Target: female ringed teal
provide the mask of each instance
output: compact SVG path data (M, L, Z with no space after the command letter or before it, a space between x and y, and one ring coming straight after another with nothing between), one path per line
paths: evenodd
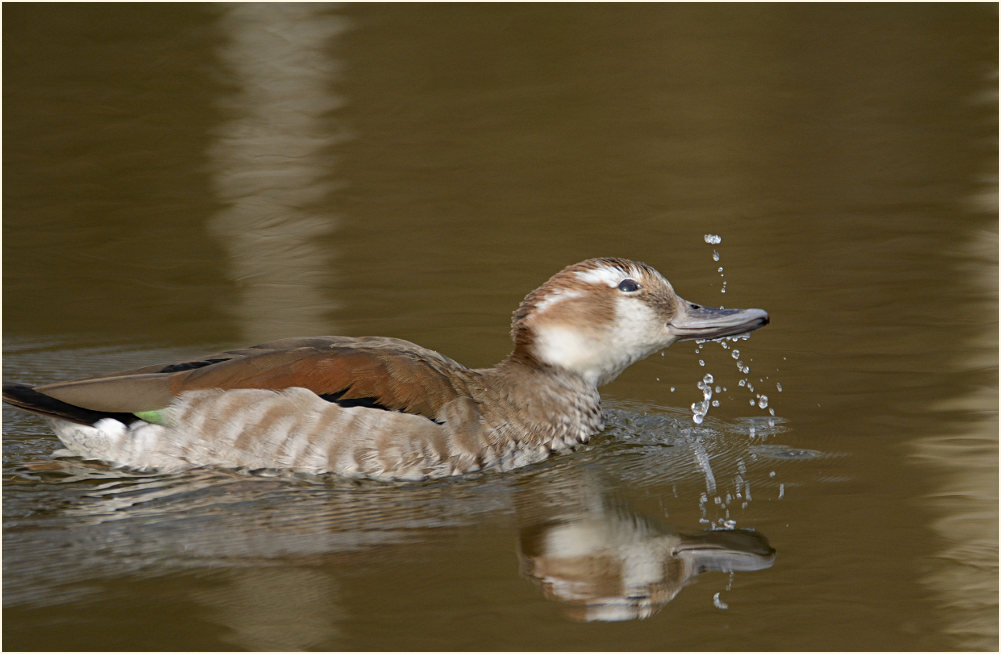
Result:
M438 353L400 339L384 337L322 337L286 339L196 359L39 386L4 382L3 401L46 417L70 454L137 469L170 472L205 466L252 469L280 469L386 480L417 480L463 474L487 468L506 470L543 460L555 452L572 449L604 428L597 388L615 378L630 364L679 340L724 338L748 333L768 323L768 314L760 309L713 309L683 301L659 272L643 263L617 258L597 258L566 267L528 295L512 316L513 352L493 368L470 369Z

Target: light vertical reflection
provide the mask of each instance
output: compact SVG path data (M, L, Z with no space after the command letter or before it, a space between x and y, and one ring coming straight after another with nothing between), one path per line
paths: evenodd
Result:
M226 37L217 50L225 71L224 83L232 88L218 103L225 117L208 148L212 182L223 208L210 219L210 228L229 255L229 274L239 287L231 306L246 342L258 342L290 335L326 334L334 331L328 315L333 306L328 294L333 252L321 241L336 228L337 217L325 208L337 186L332 170L333 148L345 139L345 132L330 115L345 102L335 91L341 66L331 55L333 41L347 29L347 21L321 4L243 3L223 5L219 23Z
M968 426L953 433L920 439L915 444L917 458L937 469L937 488L923 500L941 515L931 525L943 545L924 571L922 581L934 591L947 622L943 630L955 639L958 650L990 650L998 644L998 391L995 376L993 386L980 386L971 392L935 402L935 410L954 412L967 417L963 424ZM998 332L989 315L997 315L998 281L998 233L990 229L975 231L962 246L965 255L959 261L962 274L985 311L976 318L984 319L984 328L965 341L967 355L954 361L960 373L971 373L998 361ZM998 213L996 160L985 160L983 177L974 181L976 189L968 199L967 208L972 213L990 217ZM977 105L986 107L991 116L996 116L998 99L997 86L998 76L996 68L985 80L984 90L973 99ZM997 152L997 142L992 136L984 149L988 152Z

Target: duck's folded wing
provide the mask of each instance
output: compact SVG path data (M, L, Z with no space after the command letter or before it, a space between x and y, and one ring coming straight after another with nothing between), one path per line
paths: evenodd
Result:
M450 359L407 342L383 338L330 338L291 339L177 363L146 367L98 377L32 387L14 384L4 384L4 400L24 409L91 423L95 414L130 414L166 408L180 393L191 390L251 388L277 390L293 387L306 388L327 400L346 406L360 406L418 414L434 421L443 405L458 397L457 379L451 372L462 367ZM77 419L66 407L86 410Z

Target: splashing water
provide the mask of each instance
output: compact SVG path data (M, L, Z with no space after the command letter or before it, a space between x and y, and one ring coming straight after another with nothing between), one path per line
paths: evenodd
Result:
M753 443L763 443L781 419L777 418L768 393L783 393L782 384L764 375L751 377L752 369L757 367L747 348L738 345L738 341L748 341L750 334L712 340L728 352L738 375L736 383L729 379L732 373L719 373L705 340L695 340L696 360L703 373L696 386L702 398L690 403L692 422L697 426L686 437L696 464L705 480L705 492L700 494L699 507L701 514L700 523L719 530L736 529L739 516L737 512L747 510L752 498L752 483L748 476L747 466L742 459L738 461L736 471L729 471L727 461L710 456L714 446L710 436L715 430L707 430L704 424L710 410L734 399L745 401L753 410L767 412L764 416L738 419L748 424L748 436ZM723 278L721 292L725 294L727 284L719 250L714 247L712 253L715 271ZM705 234L705 242L710 246L719 246L723 239L718 234ZM785 485L778 482L777 499L784 499ZM718 608L725 609L728 605L719 595L716 599ZM755 495L762 496L761 487L755 489ZM751 460L756 461L758 457L752 452ZM765 487L771 489L776 480ZM671 387L672 392L684 389ZM769 476L775 478L774 470Z
M721 236L716 234L705 234L704 239L707 244L714 245L720 244L722 240ZM720 275L722 282L721 293L724 294L726 293L727 280L725 278L724 268L721 264L717 269L717 271ZM714 262L719 262L720 258L718 250L714 249L712 254Z
M700 382L696 385L703 393L703 401L692 403L691 408L695 424L701 424L709 409L713 392L712 384L714 379L712 374L706 374ZM718 406L718 402L714 405Z
M767 395L755 389L755 385L749 377L751 371L750 358L745 362L740 349L733 347L730 354L740 375L737 386L745 389L754 396L747 398L748 405L767 411L771 417L775 417L775 409L769 406L769 399ZM714 389L712 385L713 374L709 373L696 385L702 392L702 400L691 403L693 422L698 425L702 424L711 407L719 407L721 403L720 395L726 391L726 387L717 385L714 390L717 398L713 399ZM748 333L742 335L716 340L723 349L731 349L730 343L749 339ZM721 245L722 237L718 234L706 233L703 238L707 245ZM706 341L696 340L696 354L701 354ZM699 367L708 368L707 358L698 358ZM714 261L718 263L720 259L719 250L714 248L712 254ZM725 276L724 267L720 265L715 268L722 278ZM723 278L721 292L726 293L727 280ZM780 382L775 382L776 391L781 393L783 389ZM764 384L765 378L759 378L759 382Z

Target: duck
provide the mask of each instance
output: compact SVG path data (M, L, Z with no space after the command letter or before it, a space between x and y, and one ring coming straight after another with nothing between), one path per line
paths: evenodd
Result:
M493 368L471 369L437 352L398 338L333 336L290 338L180 361L44 385L3 382L2 401L46 418L65 449L58 452L135 470L174 473L197 468L268 470L390 481L415 481L465 475L484 470L506 471L543 461L555 454L577 448L605 428L598 388L614 379L631 364L678 341L742 337L770 322L764 309L716 309L679 298L669 281L651 265L622 258L593 258L565 267L525 297L511 317L512 352Z

